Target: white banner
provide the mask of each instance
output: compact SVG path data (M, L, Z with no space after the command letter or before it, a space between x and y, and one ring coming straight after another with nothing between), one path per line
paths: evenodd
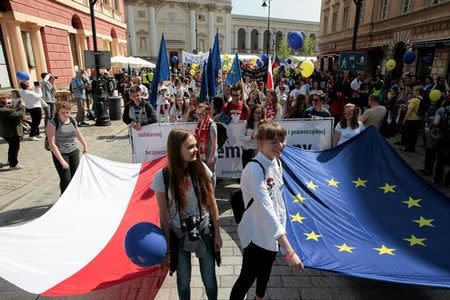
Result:
M300 147L307 150L323 150L331 148L333 128L333 118L325 119L299 119L281 120L277 122L287 130L286 144ZM131 133L134 153L134 161L139 163L156 159L166 155L166 144L169 132L174 128L181 127L190 130L194 133L196 123L162 123L144 126L139 132L133 129ZM218 160L216 170L216 176L220 178L240 178L242 169L242 150L240 136L244 123L231 123L225 126L227 130L228 139L222 148L218 150Z
M195 54L184 51L182 51L182 62L185 64L198 64L203 65L203 63L207 62L209 56L209 52L207 52L202 55L195 55Z

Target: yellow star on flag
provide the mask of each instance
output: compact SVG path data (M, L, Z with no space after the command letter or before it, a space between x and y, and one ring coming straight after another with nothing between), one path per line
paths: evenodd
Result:
M299 202L303 204L306 199L306 198L301 195L302 194L297 194L294 198L294 202L298 202L297 203Z
M305 217L303 217L298 213L295 215L290 215L291 219L291 222L299 222L301 225L304 218L305 220Z
M415 207L420 207L422 206L418 203L422 200L420 199L414 199L411 197L410 196L408 201L402 201L402 203L404 203L408 205L408 208Z
M329 179L331 180L327 180L329 186L339 187L338 186L339 182L335 181L334 178Z
M410 242L410 246L418 245L425 246L426 246L423 242L427 239L425 238L420 238L413 236L415 235L410 235L412 236L408 239L404 238L403 240Z
M317 241L318 241L318 238L322 236L321 235L317 235L314 231L311 231L311 233L303 233L307 236L306 240L312 240L310 239Z
M360 178L359 178L356 180L351 182L355 183L355 188L357 188L361 186L364 187L366 187L366 184L367 180L364 180Z
M388 248L384 245L382 245L381 248L372 248L375 250L379 251L379 255L386 254L392 255L394 256L393 250L394 251L396 251L396 249Z
M346 252L353 253L352 250L356 248L354 247L350 247L345 243L341 244L343 245L334 245L339 249L338 252L344 252L344 251Z
M380 187L379 188L384 190L384 193L386 193L390 192L395 193L395 192L394 188L397 186L393 185L390 185L387 183L384 185L386 186Z
M312 180L307 183L307 187L315 191L317 189L318 185L315 185Z
M419 224L419 227L430 226L430 227L434 227L435 226L431 223L435 220L433 219L426 219L421 216L420 215L420 219L416 220L413 220L413 222L415 222Z

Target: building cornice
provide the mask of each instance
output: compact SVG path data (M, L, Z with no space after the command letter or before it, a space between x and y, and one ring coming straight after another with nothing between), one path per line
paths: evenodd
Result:
M290 19L272 18L271 16L270 20L274 22L290 23L295 24L311 25L315 26L319 26L321 22L306 21ZM232 18L237 19L254 20L263 21L267 21L267 17L253 16L245 15L231 14Z

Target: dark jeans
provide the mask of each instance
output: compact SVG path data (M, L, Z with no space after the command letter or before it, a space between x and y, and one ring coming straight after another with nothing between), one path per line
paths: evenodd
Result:
M277 252L270 251L260 247L252 243L250 243L243 251L243 261L241 271L239 276L231 291L230 300L239 300L244 299L245 296L255 280L256 278L256 295L259 297L264 297L269 279L270 279L271 269L277 255Z
M201 235L202 238L207 248L207 253L204 257L198 258L201 276L206 292L206 294L209 300L213 300L217 299L218 292L217 281L215 270L215 254L212 248L213 244L211 240L213 238L209 235ZM192 269L191 262L191 253L182 249L184 244L181 240L178 244L179 245L178 252L177 279L177 286L179 298L181 300L190 300L190 295L191 269Z
M243 149L242 158L242 169L244 169L247 164L256 154L256 150L254 149Z
M8 148L8 162L9 160L10 167L15 167L18 163L18 153L20 149L20 141L21 137L17 136L13 137L7 137L3 138L8 142L9 147Z
M29 135L31 137L39 135L39 127L42 117L42 108L34 108L32 109L26 109L27 112L31 114L30 115L32 120L32 122Z
M80 160L80 154L78 149L74 151L69 153L60 153L69 166L68 170L64 170L61 164L54 154L52 152L52 158L58 174L60 178L60 184L61 196L69 184L75 173L78 167Z
M444 178L445 178L445 184L449 185L450 183L450 168L447 172L447 174L444 174L445 169L446 165L450 167L450 145L440 145L440 147L437 153L437 155L435 171L433 179L433 182L437 184L441 183Z
M406 120L404 128L405 130L405 149L408 151L415 151L415 148L418 136L418 131L421 125L421 121L419 120Z

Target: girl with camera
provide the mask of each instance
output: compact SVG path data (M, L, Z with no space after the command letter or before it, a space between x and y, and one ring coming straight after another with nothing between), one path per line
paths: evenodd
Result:
M213 174L200 158L196 138L190 131L180 128L175 128L169 134L167 144L168 166L157 172L150 188L155 192L159 207L161 227L170 243L170 273L177 272L177 285L179 298L183 300L190 299L191 261L191 253L195 252L199 260L200 271L208 299L217 299L218 290L215 269L215 260L220 264L220 249L222 245L218 220L219 216L217 205L215 199L212 178Z
M288 265L294 269L302 269L303 265L300 259L291 246L286 235L286 210L282 196L283 181L281 164L279 158L285 145L286 130L280 125L262 120L257 130L256 139L259 152L254 158L257 162L249 162L243 170L240 182L245 208L252 198L252 203L245 212L238 226L238 232L243 250L243 257L241 271L239 276L231 291L230 300L239 300L244 298L252 284L256 279L256 299L262 299L265 294L272 267L280 246L283 250Z

